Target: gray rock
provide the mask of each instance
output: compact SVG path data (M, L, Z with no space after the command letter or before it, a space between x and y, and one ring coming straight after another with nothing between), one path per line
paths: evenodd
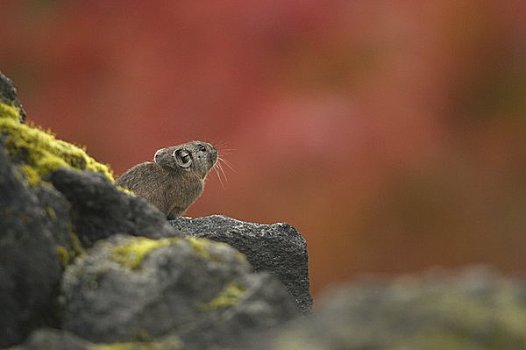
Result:
M267 274L252 274L250 266L243 255L227 245L202 239L173 237L156 240L140 237L118 235L96 244L92 250L67 268L62 287L64 298L63 329L94 342L138 341L155 339L169 335L176 335L187 345L202 349L223 345L230 346L240 339L242 334L275 326L293 318L299 313L293 300L279 281Z
M120 192L110 182L88 172L61 169L52 173L56 187L51 184L47 176L40 177L45 167L55 164L58 158L63 157L64 163L85 168L89 160L80 149L68 148L65 142L56 140L44 131L19 123L25 116L11 81L0 73L0 126L0 222L2 226L0 230L0 347L19 343L33 330L40 327L57 327L61 324L57 302L62 269L85 250L76 233L82 234L83 241L87 247L97 240L119 232L149 235L178 235L166 221L163 215L143 200ZM38 163L45 156L48 162Z
M86 350L93 349L93 344L73 335L73 334L55 329L40 329L33 332L27 339L22 346L18 346L15 350L42 350L46 349L55 350Z
M4 102L17 108L20 112L20 121L22 122L25 120L26 114L18 98L15 87L10 79L0 72L0 101Z
M423 275L401 277L393 280L371 279L359 281L326 296L321 301L321 311L312 318L299 321L276 334L266 336L270 341L255 348L276 350L303 349L357 349L391 349L395 350L410 349L433 350L437 349L460 350L526 349L526 286L524 282L507 279L488 270L473 268L458 274L434 271Z
M19 342L34 328L45 325L55 325L57 316L56 308L53 308L61 270L57 256L51 229L56 228L50 220L41 206L37 197L32 191L21 179L21 175L10 162L3 148L0 147L0 221L2 225L0 232L0 296L1 308L0 317L0 347L8 346Z
M161 212L142 198L128 195L118 190L110 181L100 174L92 172L66 169L60 169L51 173L50 180L55 188L61 192L68 200L71 206L72 223L80 240L85 247L90 247L98 240L105 238L117 233L122 233L152 237L181 235L170 226Z
M63 330L53 329L40 329L33 332L22 345L11 350L108 350L112 349L119 350L193 350L184 345L181 340L176 337L171 336L152 341L144 342L108 343L92 343Z
M298 306L302 312L309 313L312 305L312 299L309 288L308 263L307 247L305 239L291 225L284 223L279 223L270 225L245 222L223 216L215 215L210 217L194 218L181 217L170 221L171 225L180 231L188 235L205 238L229 244L247 256L248 260L253 267L255 271L268 271L278 278L286 287L289 292L295 299Z

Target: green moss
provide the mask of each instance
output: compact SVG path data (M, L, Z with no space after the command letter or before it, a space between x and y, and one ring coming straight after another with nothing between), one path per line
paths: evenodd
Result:
M56 248L56 252L58 256L60 263L65 267L70 264L71 264L74 259L79 256L86 252L82 246L76 234L70 229L69 236L69 244L65 244L67 246L59 245Z
M36 170L32 167L28 165L21 165L19 168L23 175L24 175L24 179L26 180L29 185L34 186L38 185L41 181L40 176Z
M185 240L191 244L193 250L200 256L205 259L219 262L223 260L223 256L219 254L214 254L214 252L210 250L210 244L212 243L217 246L223 245L231 248L227 244L219 242L213 242L205 238L187 237ZM246 261L246 257L241 253L237 252L236 258L240 263L244 263Z
M237 283L231 282L223 289L217 297L213 299L209 302L200 306L203 311L219 309L229 307L238 303L238 302L246 292L246 289Z
M151 251L172 245L172 244L181 239L177 238L165 238L156 240L142 237L136 237L128 243L119 245L112 249L110 255L112 260L131 269L137 269L141 267L143 261Z
M155 341L141 342L122 342L102 344L94 344L89 346L89 350L166 350L171 349L169 350L183 349L184 347L182 342L179 337L172 335L160 339Z
M11 119L17 121L21 120L20 119L20 112L18 108L14 106L3 103L0 102L0 117L5 118Z
M70 231L69 235L72 249L75 254L76 257L85 253L85 250L80 241L78 237L73 231L72 227L69 228Z
M147 349L151 349L148 347L139 346L139 344L131 342L123 342L121 343L101 344L92 346L91 345L90 350L124 350Z
M122 192L134 197L136 196L136 194L127 188L120 186L116 186L117 189Z
M61 264L64 268L68 265L71 259L70 255L67 249L63 246L57 246L56 249L55 249L58 256L58 258Z
M151 251L172 245L173 244L183 241L181 238L173 237L175 238L152 239L141 237L137 237L128 243L122 244L112 249L111 254L111 259L131 269L139 269L144 259ZM220 260L219 257L210 253L210 241L206 239L188 237L183 240L189 243L193 251L199 256L207 260ZM215 244L222 244L220 243L214 243Z
M178 237L157 239L151 239L143 237L135 237L127 243L121 244L113 248L110 253L111 259L116 262L131 269L137 269L141 267L143 261L151 251L182 242L188 243L195 254L205 260L219 262L223 261L223 256L219 254L214 254L213 250L210 249L211 245L223 245L230 248L229 246L223 243L215 242L203 238L187 237L183 239ZM236 257L241 263L247 259L240 253Z
M55 211L52 207L49 206L44 208L47 215L52 221L56 221L57 219L57 215Z
M16 108L0 103L0 133L6 137L5 141L5 145L11 159L20 166L20 170L27 180L30 185L38 185L42 179L51 172L60 168L71 168L81 170L87 170L101 173L109 179L113 181L112 171L106 165L99 163L89 156L87 154L84 149L63 141L56 139L52 133L31 125L23 124L18 121L19 113Z
M209 250L209 247L210 241L209 241L205 239L192 237L187 237L186 240L190 243L193 250L200 256L206 259L210 259L211 257Z
M128 342L123 342L119 343L103 344L94 345L89 348L91 350L152 350L161 349L155 344L150 343Z
M59 261L63 267L65 267L72 263L76 257L85 253L85 249L81 245L76 234L72 232L69 233L70 241L66 246L62 245L57 245L55 249L58 257ZM48 213L48 215L54 215L49 213ZM50 213L54 213L54 209L53 211Z

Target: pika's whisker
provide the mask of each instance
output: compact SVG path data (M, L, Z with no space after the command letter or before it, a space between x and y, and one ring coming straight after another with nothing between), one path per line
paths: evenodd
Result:
M235 173L237 173L237 172L233 167L231 163L231 162L228 161L224 158L220 158L221 163L222 162Z
M223 175L225 182L226 184L228 181L228 180L226 176L226 174L222 166L221 162L220 160L217 164L219 169Z
M217 167L214 167L214 170L220 183L223 188L224 188L224 186L223 182L221 178L218 170Z

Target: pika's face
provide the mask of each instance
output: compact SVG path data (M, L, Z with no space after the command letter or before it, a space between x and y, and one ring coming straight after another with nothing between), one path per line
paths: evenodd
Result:
M154 162L166 169L179 170L193 172L203 179L216 163L218 154L216 149L209 143L198 141L193 141L185 144L164 148L157 151L154 156Z

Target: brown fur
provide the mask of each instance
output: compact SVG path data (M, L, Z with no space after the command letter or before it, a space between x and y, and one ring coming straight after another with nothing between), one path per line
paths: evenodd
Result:
M146 199L164 213L170 219L182 215L190 205L194 203L203 192L206 176L216 163L217 159L217 152L213 146L207 143L198 141L194 141L187 143L158 150L154 157L154 162L145 162L134 166L119 177L115 184L129 189L139 196ZM189 160L189 156L191 160L191 165L181 165L183 159ZM175 153L184 155L178 158Z

